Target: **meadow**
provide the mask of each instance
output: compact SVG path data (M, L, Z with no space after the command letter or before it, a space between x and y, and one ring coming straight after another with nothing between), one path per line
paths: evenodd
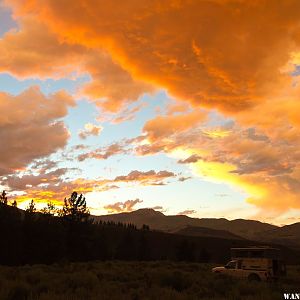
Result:
M115 261L97 262L73 263L63 263L48 265L40 265L12 267L0 266L0 300L7 300L83 300L105 299L109 300L120 299L167 299L250 299L259 299L268 300L283 299L283 292L300 292L300 266L288 266L288 276L276 283L258 282L251 282L218 275L211 273L212 264L158 261L152 262L133 262Z

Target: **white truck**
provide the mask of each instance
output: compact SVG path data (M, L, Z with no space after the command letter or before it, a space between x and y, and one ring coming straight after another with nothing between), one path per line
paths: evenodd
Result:
M282 276L286 275L286 268L284 263L280 257L280 250L275 248L267 247L249 247L247 248L231 248L231 260L224 266L220 267L216 267L212 269L212 273L218 273L236 277L241 278L245 278L251 281L260 281L275 280Z

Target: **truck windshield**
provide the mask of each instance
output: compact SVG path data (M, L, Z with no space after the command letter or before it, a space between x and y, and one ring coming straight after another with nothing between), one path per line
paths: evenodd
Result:
M235 269L236 267L236 261L231 261L227 263L225 267L228 269Z

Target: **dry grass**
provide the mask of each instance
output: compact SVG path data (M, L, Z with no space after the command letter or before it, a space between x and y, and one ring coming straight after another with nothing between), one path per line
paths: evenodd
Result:
M277 283L268 283L262 282L256 283L215 275L210 272L212 265L192 263L154 262L113 262L66 263L50 265L40 265L17 267L0 267L0 300L31 300L35 299L48 300L68 300L105 299L109 300L120 299L163 299L167 300L188 299L256 299L270 300L283 299L283 292L300 292L300 267L294 266L288 269L289 273L287 277Z

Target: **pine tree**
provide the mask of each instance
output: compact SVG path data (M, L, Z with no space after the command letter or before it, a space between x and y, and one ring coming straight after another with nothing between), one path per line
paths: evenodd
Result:
M35 203L32 199L31 201L25 210L26 212L32 214L30 213L35 213L36 211Z
M143 224L142 226L142 230L147 231L151 230L150 229L149 225Z
M8 202L7 198L7 194L3 189L3 191L0 196L0 203L5 204L3 205L7 205L7 200Z
M87 220L90 213L86 205L86 201L82 194L78 196L77 192L74 191L71 195L71 197L67 199L66 197L64 200L64 205L60 215L65 218L74 221L83 221Z
M57 210L55 206L52 202L48 202L46 207L45 207L41 210L41 214L42 213L49 216L54 216L56 214Z

